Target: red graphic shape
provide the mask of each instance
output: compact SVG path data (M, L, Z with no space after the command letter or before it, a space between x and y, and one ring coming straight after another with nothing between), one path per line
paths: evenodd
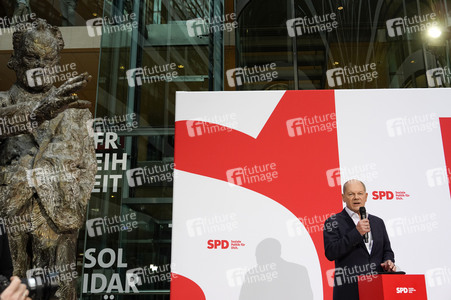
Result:
M181 275L175 273L171 273L171 290L170 297L172 300L177 299L201 300L205 300L206 298L202 290L196 283L189 279Z
M451 194L451 176L450 172L451 168L451 118L439 118L441 130L443 146L444 150L445 159L446 167L446 171L450 192Z
M335 112L334 90L322 90L320 91L287 91L282 98L256 139L237 131L222 131L194 136L188 134L186 121L176 121L175 161L177 169L188 172L227 181L227 171L239 168L276 164L277 177L270 182L265 181L252 183L235 181L234 183L264 195L278 202L292 212L296 217L301 218L310 234L316 248L321 266L323 277L324 299L332 299L332 290L329 286L326 276L326 270L334 268L333 262L328 261L325 256L322 230L317 227L323 224L326 216L342 211L341 190L339 177L327 178L328 170L339 168L338 146L336 126L329 128L326 123L332 125ZM304 125L289 120L309 117L302 121ZM327 117L330 122L320 122ZM259 113L256 106L255 113Z

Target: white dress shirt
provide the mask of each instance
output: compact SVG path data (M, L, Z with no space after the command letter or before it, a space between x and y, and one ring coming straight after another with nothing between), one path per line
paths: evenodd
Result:
M345 209L348 214L356 225L360 221L360 217L359 214L352 211L347 207L345 207ZM369 254L371 254L372 244L373 246L373 241L371 232L372 231L368 232L368 243L365 243L367 249Z

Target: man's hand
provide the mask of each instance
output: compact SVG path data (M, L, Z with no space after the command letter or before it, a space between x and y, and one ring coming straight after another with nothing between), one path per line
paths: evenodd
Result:
M362 219L357 223L356 228L362 236L366 233L370 232L371 231L370 224L368 219Z
M394 272L396 271L396 267L394 263L390 260L387 260L383 263L381 263L381 267L385 270L383 271L390 272Z
M32 300L30 299L32 298L28 297L29 292L26 288L25 284L22 284L19 278L15 276L14 276L10 278L11 282L10 284L4 291L0 296L0 300Z
M39 123L41 123L46 120L50 120L56 117L60 113L69 108L76 108L81 109L88 108L92 105L89 101L79 100L79 99L75 92L84 87L92 77L86 72L69 79L51 94L38 104L38 106L34 108L33 112L36 116Z

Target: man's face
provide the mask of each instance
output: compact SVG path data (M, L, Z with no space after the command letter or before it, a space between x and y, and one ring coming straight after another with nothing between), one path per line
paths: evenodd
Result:
M49 36L42 32L31 32L26 35L26 39L33 42L29 43L29 47L23 47L16 57L18 64L16 71L17 79L20 83L28 89L36 92L49 90L48 89L53 85L49 76L45 76L42 71L42 69L52 70L50 69L58 64L58 52L55 45L56 41L54 37ZM59 75L52 72L47 72L53 75Z
M354 212L359 213L359 208L365 206L367 199L368 194L364 189L363 185L359 182L348 182L344 193L342 196L343 202L345 202L347 207Z

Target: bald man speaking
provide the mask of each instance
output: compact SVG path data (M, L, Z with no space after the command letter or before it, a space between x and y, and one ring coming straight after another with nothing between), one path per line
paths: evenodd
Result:
M383 220L373 215L368 215L368 219L361 219L359 209L365 206L368 195L366 188L363 182L356 180L349 180L343 186L343 190L342 199L346 206L341 212L331 217L325 221L324 230L324 245L326 258L335 262L334 279L333 300L359 300L358 285L358 275L366 275L365 277L371 280L370 276L379 272L395 272L396 268L394 264L394 253L391 248L389 238ZM364 237L367 233L367 242Z

